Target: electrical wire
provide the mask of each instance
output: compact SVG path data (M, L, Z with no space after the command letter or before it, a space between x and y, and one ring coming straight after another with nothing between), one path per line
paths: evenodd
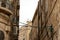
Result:
M36 28L39 26L37 25L38 26L34 25L29 25L25 23L21 22L18 22L25 25L20 25L18 26L23 26L28 27L28 26Z
M25 24L27 23L20 22L18 23Z

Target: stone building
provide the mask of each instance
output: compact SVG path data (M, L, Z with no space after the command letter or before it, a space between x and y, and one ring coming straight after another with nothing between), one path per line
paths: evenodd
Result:
M19 36L18 40L26 40L26 27L21 27L19 31Z
M38 40L60 40L60 32L59 31L60 31L60 27L59 26L60 26L60 12L59 11L60 11L60 5L59 4L60 4L60 0L39 0L39 2L38 2L38 12L36 16L34 14L36 20L38 21L34 21L34 22L38 22L38 26L37 27L38 27ZM35 38L34 37L37 35L35 34L35 36L34 35L33 33L36 33L36 32L32 32L32 34L33 36L31 36L32 38L30 39L35 40ZM37 23L34 23L32 22L32 24L34 24L37 25ZM38 17L37 16L38 15ZM37 19L38 18L38 20ZM33 29L32 30L33 31ZM34 17L33 17L34 18ZM37 17L37 18L36 18ZM36 29L35 30L36 30Z
M19 5L17 4L20 3L16 1L20 1L19 0L15 1L17 0L0 0L0 40L13 40L13 38L11 36L12 34L13 36L12 31L15 32L11 29L13 29L13 19L15 19L16 17L18 18L14 21L18 22L16 20L19 20L19 15L14 17L14 18L12 16L20 13L18 13L19 9ZM16 6L14 6L15 4L16 3ZM15 38L14 40L16 40ZM14 12L15 12L15 13L14 14ZM15 33L15 35L16 35L16 34Z
M40 21L39 19L40 22L38 23L42 25L39 25L40 29L40 40L58 40L59 37L58 34L59 36L58 32L59 34L58 30L59 26L58 23L59 25L58 20L60 19L56 19L60 17L56 17L59 15L59 3L60 1L58 0L40 0L39 3L40 7L39 5L39 12L41 15L42 16L38 15L40 16ZM56 9L57 9L57 10L56 11ZM38 16L38 18L39 18L39 17Z
M30 40L30 35L32 23L31 21L27 21L27 24L21 27L19 31L19 36L18 40Z
M37 8L32 20L32 27L30 35L30 40L38 40L38 6Z

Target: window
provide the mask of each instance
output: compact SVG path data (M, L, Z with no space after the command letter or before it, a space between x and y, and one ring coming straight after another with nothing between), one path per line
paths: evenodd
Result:
M17 24L19 24L19 17L18 15L16 20Z
M10 18L11 18L11 22L14 23L16 23L16 18L13 14Z
M25 40L25 39L26 38L22 39Z
M20 7L18 4L17 7L18 11Z
M51 24L50 29L51 38L49 38L53 40L53 38L55 34L53 36L53 26Z
M9 10L13 11L13 7L14 9L12 2L12 0L6 0L6 6Z
M16 26L14 26L13 29L13 33L16 34Z
M53 28L51 24L50 28L50 32L53 32Z
M2 2L1 5L2 7L6 7L6 3L4 2Z
M4 35L3 31L0 30L0 40L4 40Z

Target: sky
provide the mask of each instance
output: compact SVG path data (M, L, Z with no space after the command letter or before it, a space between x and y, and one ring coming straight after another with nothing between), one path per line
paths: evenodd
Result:
M19 17L20 19L19 19L19 25L24 25L22 23L26 23L26 21L30 21L31 20L32 21L36 9L37 8L38 0L20 0L20 14L19 15L21 16ZM23 22L21 23L21 22Z

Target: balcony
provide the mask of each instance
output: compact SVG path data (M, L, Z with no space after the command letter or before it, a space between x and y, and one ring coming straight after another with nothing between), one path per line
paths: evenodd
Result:
M3 12L9 15L12 14L13 14L14 9L13 4L9 3L11 2L5 0L5 1L0 0L0 12Z

